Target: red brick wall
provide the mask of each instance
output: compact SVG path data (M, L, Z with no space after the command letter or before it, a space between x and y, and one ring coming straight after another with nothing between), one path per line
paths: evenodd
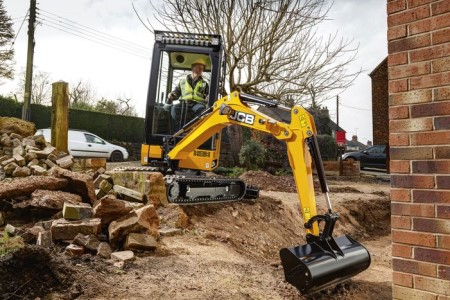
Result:
M373 135L373 144L376 145L388 144L389 140L389 122L388 116L389 112L388 103L388 74L387 59L381 62L370 74L371 79L372 83L372 113Z
M393 299L450 299L450 0L387 0L388 24L388 47L389 101L389 131L391 180L393 263Z

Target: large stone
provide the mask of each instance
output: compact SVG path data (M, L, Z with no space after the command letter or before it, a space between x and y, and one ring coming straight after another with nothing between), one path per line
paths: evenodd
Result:
M107 173L113 178L114 184L123 186L138 191L146 196L148 203L155 205L155 207L159 207L160 205L164 205L168 203L166 192L166 188L162 174L158 172L147 172L137 171L133 172L127 171L122 171L111 171Z
M64 169L66 169L70 168L73 164L74 163L73 158L71 155L66 155L68 156L65 156L56 160L56 164L60 167Z
M18 169L18 165L14 162L11 162L9 163L5 166L3 167L5 174L10 175L12 175L14 172L17 167Z
M29 166L30 169L32 174L35 175L41 176L43 175L47 175L48 173L46 169L38 165L33 165Z
M1 166L5 167L7 165L11 163L15 163L15 159L13 158L7 158L9 159L5 159L1 162Z
M38 159L45 159L51 154L57 154L57 150L55 147L51 146L47 146L42 150L29 150L29 152L34 153L36 154Z
M94 182L94 186L96 189L100 188L100 185L103 180L105 180L112 185L113 183L111 176L104 174L100 174L95 178Z
M82 202L82 198L78 195L60 191L40 190L41 189L34 191L31 195L32 199L30 203L31 206L58 210L62 210L65 202L70 203L76 204Z
M30 146L31 147L36 147L36 143L35 142L32 138L28 137L27 138L23 138L22 141L22 147Z
M20 178L16 178L9 182L3 182L0 185L0 199L10 198L22 196L27 196L32 194L35 190L40 189L54 190L58 190L62 189L66 187L68 183L67 179L51 177L52 176L30 176L28 177Z
M13 143L11 139L8 135L4 134L3 134L0 139L0 144L5 147L10 147L14 144Z
M80 203L74 204L66 202L65 202L63 206L63 217L66 219L73 220L77 220L86 219L92 217L92 208L90 204L84 203Z
M144 202L145 199L143 194L139 192L132 189L127 188L122 186L116 185L112 188L126 200L128 201L139 202Z
M36 147L41 148L42 148L46 147L47 143L47 141L46 141L44 136L42 135L35 135L37 136L32 136L32 139L35 141Z
M126 251L120 251L111 253L111 259L114 261L123 261L121 262L131 261L135 259L133 251L128 250Z
M127 250L138 250L151 251L156 249L158 245L157 241L156 241L155 237L152 236L147 234L137 233L130 233L127 237L124 244L124 249Z
M161 218L161 227L176 228L184 229L188 228L189 224L189 216L186 214L181 206L174 204L169 204L165 206L158 208L158 213Z
M84 248L81 246L73 244L71 244L67 246L65 250L65 254L66 254L73 257L77 256L81 256L84 252Z
M20 156L24 156L26 153L25 154L25 150L21 145L19 146L18 146L14 148L13 149L13 156L17 156L16 155Z
M93 252L96 252L99 245L100 245L100 241L93 235L86 235L79 233L81 234L77 234L73 241L74 244L82 246L86 249Z
M92 178L88 175L79 173L72 172L58 167L53 167L49 173L54 176L60 178L64 178L69 181L67 186L66 191L74 193L80 195L83 199L84 202L88 202L93 204L96 199L95 191Z
M86 235L91 234L96 235L100 232L101 222L100 218L94 218L92 219L86 219L78 221L69 221L65 219L58 219L53 221L51 228L52 236L54 240L73 240L77 234L81 233Z
M38 233L37 242L36 240L36 245L43 247L48 247L46 248L53 246L52 236L51 231L43 231Z
M18 154L14 154L13 157L18 165L23 167L24 165L25 167L26 162L24 157Z
M106 180L104 180L100 183L99 188L103 193L107 194L113 187L113 185Z
M109 243L105 242L102 242L98 245L97 250L97 255L101 257L106 259L110 259L112 251L110 246Z
M31 174L31 170L27 167L20 167L20 166L16 168L15 169L12 174L13 177L23 177L30 176Z
M28 162L27 166L30 168L33 166L38 165L39 165L39 160L35 158Z
M37 159L37 155L34 153L30 153L28 152L24 157L27 162L29 162L35 159Z
M3 166L2 162L7 160L11 158L10 157L6 155L2 155L1 157L0 155L0 165Z
M112 195L107 195L95 203L93 210L93 217L100 218L103 225L106 225L117 219L127 214L134 209L128 202L116 199L116 197Z
M173 236L180 235L182 234L182 230L178 228L166 228L159 230L160 236L163 237L169 237Z
M157 238L159 237L159 217L153 205L147 205L143 207L138 209L131 212L119 219L110 223L109 228L109 237L112 244L117 245L122 242L129 233L147 233Z
M14 133L18 134L23 137L33 136L36 131L35 124L30 122L25 121L17 118L9 117L0 117L0 133Z

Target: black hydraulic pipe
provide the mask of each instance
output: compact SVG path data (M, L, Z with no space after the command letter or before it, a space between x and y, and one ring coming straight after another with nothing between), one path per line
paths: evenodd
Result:
M324 193L328 193L329 189L326 180L325 173L322 161L318 144L317 140L315 136L306 139L307 145L308 143L309 150L315 164L317 171L320 184L322 192Z
M277 101L271 100L266 99L261 97L256 96L243 93L240 93L240 98L242 102L247 102L260 104L265 105L265 106L274 108L279 106L279 104Z

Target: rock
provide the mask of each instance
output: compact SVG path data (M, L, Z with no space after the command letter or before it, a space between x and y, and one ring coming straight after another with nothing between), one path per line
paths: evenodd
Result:
M100 183L104 180L111 184L112 186L113 182L111 176L104 174L99 174L94 181L94 187L98 189L99 187L100 189Z
M67 246L65 250L65 254L66 254L73 257L76 256L81 256L84 252L84 248L81 246L73 244L71 244Z
M128 202L116 199L116 197L111 195L107 195L95 203L93 210L93 217L100 218L103 225L106 225L117 219L127 214L134 209Z
M4 134L4 136L3 134L0 140L0 144L3 146L7 147L11 147L13 144L12 140L11 139L8 135Z
M30 169L32 166L39 165L39 160L37 159L32 159L27 165Z
M77 234L73 241L74 244L82 246L86 249L90 251L96 252L100 244L100 241L93 235L85 235L80 233L78 234Z
M1 211L0 212L0 227L4 225L5 224L5 220Z
M106 172L106 171L105 167L101 167L99 168L95 171L94 176L95 179L102 174Z
M80 203L74 204L66 202L65 202L63 206L63 216L65 219L74 220L78 220L90 218L92 215L92 208L90 204L84 203Z
M71 155L66 155L68 156L65 156L56 160L56 164L60 167L64 169L66 169L70 168L73 164L74 163L73 158Z
M25 157L25 159L28 163L36 159L37 161L37 155L35 153L31 153L29 152L25 155L24 159Z
M106 180L102 180L103 181L99 184L99 188L103 193L107 194L112 188L113 190L113 185Z
M165 185L164 180L162 174L158 172L126 171L122 171L109 171L108 174L113 178L114 184L123 186L132 189L136 190L140 192L145 195L147 200L149 204L155 205L155 207L159 207L160 205L164 205L168 203Z
M114 261L124 262L131 261L135 259L133 251L132 251L126 250L128 251L120 251L111 253L111 259Z
M10 175L12 175L16 168L18 168L18 166L15 162L11 162L8 164L4 167L3 167L5 174Z
M158 238L159 236L158 227L159 229L159 217L153 205L147 205L131 212L117 220L110 223L109 228L109 236L111 243L116 245L122 241L129 233L147 233L152 235Z
M26 162L24 157L18 154L14 154L13 157L18 165L23 167L24 165L25 167Z
M12 147L14 148L21 147L21 140L17 138L13 138L15 139L12 139L13 146ZM13 149L13 153L14 155L14 151Z
M101 257L106 259L110 259L112 251L110 245L106 242L102 242L98 245L97 250L97 255Z
M168 237L177 235L181 235L182 234L182 230L178 228L167 228L159 230L160 236L164 237Z
M31 170L27 167L16 167L12 174L13 177L26 177L31 175Z
M38 135L36 136L32 136L33 141L34 140L37 147L42 148L46 147L47 143L47 141L46 141L44 136L42 135Z
M38 237L39 233L44 232L45 230L43 227L34 225L32 228L27 229L26 232L29 236L28 243L36 241Z
M166 205L168 202L167 197L167 193L165 184L164 179L162 173L156 172L150 172L147 176L149 190L146 193L148 201L156 207L158 207L162 205Z
M163 217L161 219L162 227L177 228L184 229L188 228L189 224L189 216L186 214L181 206L174 204L169 204L165 206L158 208L158 214Z
M86 219L78 221L69 221L65 219L58 219L53 221L51 228L52 236L54 240L73 240L77 234L81 233L86 235L89 234L97 235L100 231L101 224L101 220L98 218L91 219Z
M32 199L30 203L31 206L58 210L62 210L65 202L75 204L82 202L82 198L78 195L60 191L40 190L40 189L34 191L31 195Z
M37 242L36 240L36 245L43 247L52 247L53 245L52 236L51 231L43 231L38 233Z
M24 148L20 145L14 148L13 149L13 157L17 155L20 156L24 156L26 154Z
M97 200L95 194L95 192L92 178L85 174L77 173L57 167L54 167L49 173L54 176L58 178L63 178L69 180L68 185L66 191L74 193L80 195L83 199L84 202L88 202L92 204Z
M10 224L7 224L4 229L5 233L6 232L10 235L15 236L17 233L17 228Z
M33 165L31 166L30 167L31 173L34 175L43 176L48 174L47 170L44 168L38 165Z
M56 163L56 162L58 158L55 154L49 154L47 158L48 159L53 162Z
M46 231L50 230L53 220L50 220L46 221L40 221L34 224L37 226L40 226L46 230Z
M0 117L0 133L14 133L24 137L33 136L36 131L35 124L30 122L24 121L20 119L11 117Z
M130 233L127 237L124 244L124 249L127 250L139 250L150 251L155 250L158 245L157 241L156 240L153 236L147 234L135 233Z
M47 159L47 157L51 154L57 155L57 150L55 147L51 146L47 146L42 150L29 150L29 152L34 153L36 154L38 159Z
M6 159L1 162L1 166L5 167L6 166L11 163L15 163L15 159L13 158L10 158Z
M6 160L10 159L10 157L6 155L2 155L1 157L0 155L0 165L3 166L2 162Z
M56 164L52 161L50 159L46 159L45 162L46 165L50 168L52 168L56 166Z
M17 139L21 140L22 138L22 136L18 134L13 132L14 133L12 133L9 135L12 140Z
M35 141L31 138L27 137L29 138L23 138L22 141L22 147L30 146L31 147L36 147L36 145Z
M141 193L137 191L118 185L114 185L113 189L125 199L125 200L130 201L140 202L144 202L144 195Z
M68 183L67 179L51 177L49 176L30 176L23 178L15 178L9 182L3 182L0 185L0 199L10 198L22 196L26 196L31 195L34 191L38 189L57 190L62 189L66 187Z

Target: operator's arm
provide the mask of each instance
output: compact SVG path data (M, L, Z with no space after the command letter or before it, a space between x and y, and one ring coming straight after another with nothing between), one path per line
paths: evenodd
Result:
M180 84L177 84L174 90L170 93L169 93L167 101L168 104L171 104L173 100L174 100L178 99L181 95L181 89Z

